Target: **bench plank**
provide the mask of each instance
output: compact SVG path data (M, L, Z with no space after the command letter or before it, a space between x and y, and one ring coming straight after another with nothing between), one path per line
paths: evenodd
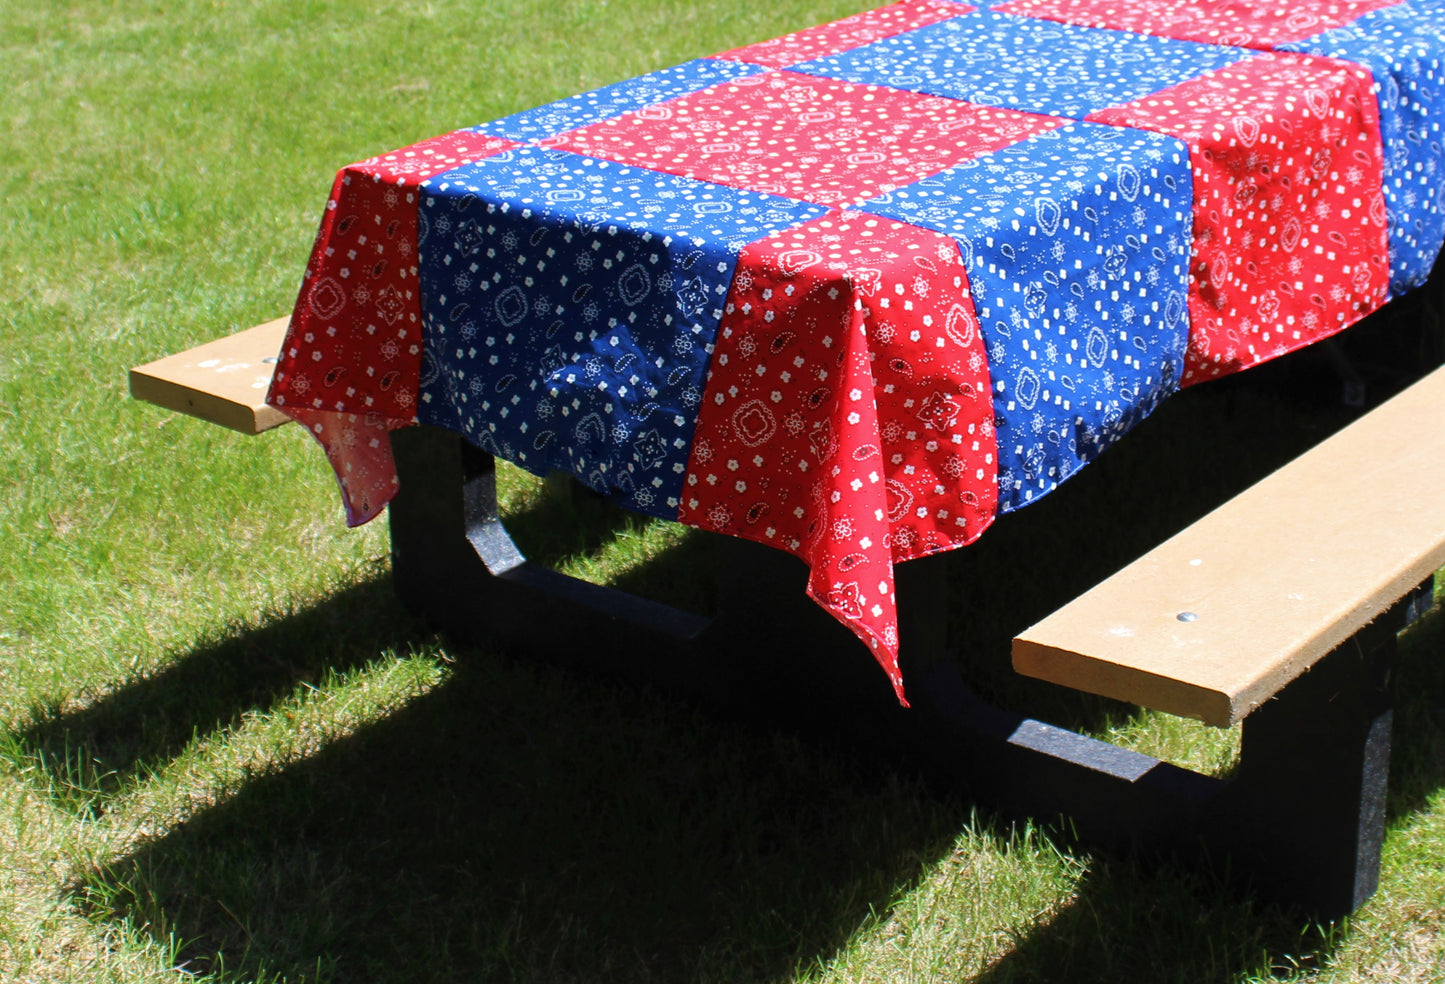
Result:
M1445 430L1439 424L1445 403L1445 370L1441 368L1222 506L1014 639L1013 664L1022 674L1221 726L1233 725L1445 564Z
M287 316L129 370L130 390L133 397L253 435L285 423L290 419L264 402L289 322Z

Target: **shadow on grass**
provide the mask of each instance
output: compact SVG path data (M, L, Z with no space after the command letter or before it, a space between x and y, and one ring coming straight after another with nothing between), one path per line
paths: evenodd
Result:
M1332 927L1303 926L1281 909L1229 898L1213 880L1193 870L1098 856L1068 903L1050 920L1017 939L1007 953L971 980L969 984L1053 984L1111 984L1140 981L1186 984L1233 984L1241 980L1299 979L1293 975L1323 968L1343 940L1344 932Z
M444 686L291 768L248 784L239 794L88 880L80 892L90 906L192 939L183 957L191 970L226 970L221 979L239 981L270 971L289 981L569 980L746 980L775 978L844 944L849 932L948 847L965 816L958 805L925 797L908 781L857 772L843 755L826 755L789 739L714 724L681 707L638 692L584 684L564 674L468 652Z
M643 692L595 684L484 652L466 651L445 683L381 721L239 791L75 886L83 906L186 941L187 968L239 983L269 974L288 981L569 980L779 980L830 958L947 852L970 817L967 806L822 738L806 743L777 731L738 728ZM1025 513L1005 518L978 544L953 556L959 595L956 630L978 689L1065 725L1091 727L1110 710L1100 702L1011 679L1005 670L1008 639L1020 629L1348 420L1351 414L1290 395L1263 371L1173 399L1116 450ZM96 782L163 764L189 741L322 676L427 638L379 578L337 594L316 608L240 629L84 710L42 723L20 739L37 756L94 762ZM1316 964L1329 958L1334 938L1300 928L1291 914L1257 906L1199 875L1135 860L1097 859L1055 915L1022 932L977 981L1230 981L1247 972ZM1441 693L1435 669L1402 707L1396 766L1407 774L1391 805L1395 817L1412 811L1445 782L1445 721L1423 693ZM706 546L687 545L628 575L625 587L642 589L684 580ZM1438 643L1439 625L1416 633ZM605 523L598 542L624 528Z
M1396 674L1397 702L1394 723L1389 796L1387 814L1391 822L1399 821L1427 808L1429 798L1445 786L1445 609L1438 607L1401 636L1399 665Z
M271 614L264 622L232 624L157 671L123 685L82 709L45 716L10 738L22 757L48 774L58 804L93 816L105 811L105 798L115 793L128 778L164 766L197 737L237 724L248 711L264 710L303 686L319 686L327 673L352 671L387 651L400 652L434 637L432 632L395 601L388 570L380 565L370 578L339 590L317 606ZM620 511L582 491L569 499L546 496L512 518L520 540L542 564L555 565L579 553L595 552L615 537L632 531L647 520ZM708 546L701 540L660 556L645 571L629 573L617 585L624 590L653 588L660 600L698 609L707 585L699 586L696 570L707 563Z
M949 851L971 819L968 806L898 774L861 766L845 750L723 724L643 692L586 684L567 674L467 652L449 681L401 710L242 790L74 886L76 900L95 918L121 918L186 942L179 957L189 971L214 973L219 981L779 981L834 957L873 914L885 912ZM1098 858L1056 916L1025 931L979 981L1226 982L1264 962L1325 959L1330 940L1301 932L1289 914L1244 901L1203 876L1135 861ZM999 848L1010 840L1006 826L984 820L985 837ZM986 879L969 891L993 891Z
M43 718L11 739L28 761L43 768L61 805L96 815L104 810L106 801L130 776L164 766L197 737L237 724L248 711L267 709L302 685L317 686L327 673L356 669L386 649L398 650L426 636L426 628L394 602L388 578L380 570L372 578L338 591L316 607L274 614L261 624L235 624L153 673L125 684L84 708Z
M1333 926L1312 925L1280 907L1252 902L1215 875L1165 862L1096 855L1072 897L1055 916L1016 939L1009 951L970 984L1016 984L1059 981L1082 984L1130 981L1230 984L1248 975L1248 980L1302 979L1328 966L1335 951L1350 938L1349 921ZM1445 786L1445 650L1445 612L1437 607L1402 637L1387 822L1397 828L1427 806L1429 797ZM1387 864L1379 894L1386 900L1393 889Z
M97 918L120 918L187 942L179 958L190 971L215 973L218 981L493 981L781 981L834 957L875 914L885 913L950 851L971 818L968 804L930 791L903 772L876 769L837 746L726 724L645 692L582 682L571 674L468 651L444 685L303 761L249 783L234 796L73 886L79 904ZM1327 961L1340 935L1305 928L1288 912L1243 899L1208 875L1137 859L1088 856L1056 830L1053 839L1089 869L1054 915L1013 935L1006 954L971 980L984 984L1036 981L1226 984L1251 971L1316 967ZM1411 725L1400 736L1401 746L1441 743L1438 720L1425 735ZM984 837L1001 851L1010 840L1006 825L984 818ZM1411 785L1445 782L1437 761ZM986 878L967 891L996 891Z

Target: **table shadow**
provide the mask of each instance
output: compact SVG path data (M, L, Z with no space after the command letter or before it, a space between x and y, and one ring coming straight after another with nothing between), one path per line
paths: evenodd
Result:
M350 673L386 651L403 652L432 633L396 603L386 571L379 569L367 579L336 591L318 604L219 627L188 652L166 660L160 668L121 685L82 707L43 715L12 737L17 750L48 777L50 790L58 804L93 817L105 812L107 798L120 790L128 779L165 766L198 738L238 725L249 712L266 710L301 687L322 685L327 675Z
M77 903L97 917L121 917L187 941L181 956L188 968L240 982L268 973L287 981L447 980L707 980L721 967L727 980L776 980L842 946L850 932L947 849L967 814L962 805L924 793L917 784L782 736L708 721L690 709L646 693L586 682L559 671L467 651L445 684L304 760L246 783L236 794L72 886Z
M467 650L446 683L302 760L250 780L231 796L69 886L74 902L94 918L124 918L166 940L184 940L179 959L189 971L215 973L219 981L625 981L790 980L801 968L826 965L856 933L933 873L970 825L997 853L1018 849L1009 824L911 778L905 764L889 768L825 739L803 742L778 729L734 726L647 692L586 681L564 671ZM1266 964L1279 968L1325 965L1343 935L1302 928L1297 915L1253 900L1209 874L1148 858L1092 855L1057 825L1047 835L1085 871L1048 914L1008 931L1004 955L968 980L982 984L1044 980L1229 982ZM1410 685L1401 717L1395 767L1410 772L1391 804L1392 823L1402 822L1445 783L1445 756L1428 756L1445 744L1445 716L1438 713L1442 670L1436 667ZM1408 648L1437 650L1445 621L1436 612L1416 632ZM985 870L969 892L997 890Z
M969 984L1014 984L1061 981L1073 984L1110 984L1126 981L1232 984L1242 979L1302 979L1326 968L1350 935L1349 921L1334 925L1311 924L1276 906L1252 901L1247 886L1168 860L1095 854L1075 891L1052 916L1013 938L1007 952L971 980ZM1438 606L1402 636L1386 829L1400 831L1445 787L1445 628L1445 614ZM1392 882L1389 833L1379 899L1399 890ZM1060 838L1068 852L1080 855L1085 849ZM1412 904L1395 898L1388 906Z
M369 577L340 589L316 605L263 615L260 619L220 626L189 652L79 708L42 715L13 737L27 764L43 770L58 804L95 817L105 811L105 797L116 792L128 778L164 766L198 737L236 726L248 712L265 710L300 687L319 687L327 675L352 672L384 653L402 653L435 638L435 633L396 601L387 564L379 559ZM594 552L637 526L638 520L581 490L573 497L544 497L510 518L541 562L552 566L575 554ZM689 559L673 558L655 565L651 580L664 587L666 600L696 606L700 590L694 570L706 562L698 555Z
M903 763L881 764L825 734L806 742L775 728L743 728L640 690L614 687L483 651L463 650L445 684L301 761L244 783L236 793L73 885L76 902L100 918L125 916L164 939L181 939L188 968L238 982L267 974L297 980L781 980L832 955L948 852L971 816L969 804L921 785ZM977 544L954 555L958 654L977 690L1060 724L1089 728L1114 711L1097 700L1014 679L1005 667L1011 635L1351 418L1331 393L1302 396L1265 374L1292 370L1281 364L1179 395L1101 460L1027 511L1004 518ZM165 766L198 736L231 726L308 685L430 640L431 632L401 609L382 572L311 607L237 626L83 709L49 717L16 736L20 749L47 770L61 803L97 816L127 780ZM1202 876L1139 859L1088 860L1088 872L1053 913L1014 935L1006 953L975 981L1068 980L1229 980L1261 958L1327 960L1334 942L1324 933L1303 949L1296 918L1245 899ZM1422 671L1401 710L1395 761L1408 775L1390 802L1396 819L1418 810L1445 782L1439 670ZM643 589L691 575L707 546L685 544L624 578L623 587ZM1007 825L984 816L985 835L1006 841ZM1419 645L1438 645L1440 626L1423 626ZM1148 461L1158 477L1152 487L1137 478ZM1320 373L1307 371L1305 388L1319 388Z

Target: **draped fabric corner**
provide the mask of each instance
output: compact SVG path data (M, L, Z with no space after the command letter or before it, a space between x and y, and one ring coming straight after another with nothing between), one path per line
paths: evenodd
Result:
M304 424L326 450L352 524L375 517L397 491L388 433L419 422L449 428L489 452L540 474L559 469L630 509L786 549L809 565L808 594L866 643L903 703L894 565L975 541L999 514L1034 503L1102 453L1173 392L1329 337L1425 279L1445 239L1441 89L1445 12L1435 0L1301 0L1288 5L1221 0L1012 0L999 4L903 0L832 23L723 52L412 145L342 169L330 195L267 401Z

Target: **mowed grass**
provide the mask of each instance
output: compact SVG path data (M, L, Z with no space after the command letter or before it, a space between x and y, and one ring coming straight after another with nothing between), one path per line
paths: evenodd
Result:
M0 416L0 485L0 981L418 982L423 981L1179 981L1445 979L1445 726L1438 615L1406 637L1383 890L1353 919L1328 927L1229 893L1207 874L1090 852L1050 818L1016 826L834 742L722 721L655 694L608 685L436 637L392 598L384 521L348 531L322 456L294 426L250 440L127 399L126 368L289 310L332 173L352 160L643 72L857 11L860 0L620 0L447 2L0 3ZM1207 771L1229 767L1234 736L1017 682L1004 667L1012 633L1348 418L1295 384L1326 377L1312 365L1181 395L1096 466L956 557L958 655L983 691ZM706 544L674 527L560 505L532 480L509 472L506 502L526 549L567 570L686 601L707 592ZM1435 310L1416 304L1397 323L1439 325Z

